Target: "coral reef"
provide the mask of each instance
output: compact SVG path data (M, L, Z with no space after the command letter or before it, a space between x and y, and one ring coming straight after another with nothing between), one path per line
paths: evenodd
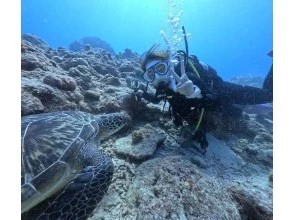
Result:
M92 49L96 49L100 48L105 50L112 54L113 55L115 55L115 51L114 50L109 43L97 37L93 37L87 36L89 37L84 37L79 40L73 42L69 45L69 49L75 52L86 51L88 51Z
M273 169L273 126L272 117L264 117L240 111L238 114L224 114L220 112L206 112L205 120L208 130L207 137L209 144L206 155L202 155L195 147L196 143L191 140L191 132L186 123L181 127L175 127L168 111L168 104L164 107L162 103L156 105L137 100L131 85L132 80L143 78L138 54L129 49L114 56L111 51L97 48L86 41L79 42L78 49L74 51L63 48L51 49L47 43L34 35L23 34L21 44L21 114L26 115L63 110L79 110L95 114L125 111L132 117L132 125L122 130L100 144L101 150L111 156L115 166L114 177L107 193L97 207L91 219L272 219ZM234 81L241 84L262 86L259 78L251 79L235 78ZM140 87L144 87L144 83L139 83ZM149 87L149 91L154 91Z
M144 160L152 156L156 150L158 146L164 142L166 138L165 132L159 129L155 129L150 125L148 124L143 127L139 129L134 131L129 135L123 138L118 139L115 144L116 147L115 152L117 155L122 156L125 158L129 158L129 160L133 160L140 161Z
M106 219L180 219L241 219L236 205L222 186L215 180L200 172L196 165L193 164L189 161L177 156L149 160L141 164L137 169L131 185L129 187L125 196L125 202L120 204L113 204L115 208L106 212L98 207L93 219L99 219L103 217Z

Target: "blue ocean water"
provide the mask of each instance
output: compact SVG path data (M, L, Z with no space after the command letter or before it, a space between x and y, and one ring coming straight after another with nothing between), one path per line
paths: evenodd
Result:
M176 18L178 22L172 27L176 32L183 25L190 36L188 40L190 54L195 54L203 61L214 67L222 78L227 80L235 76L266 76L273 59L267 56L267 52L273 48L273 0L176 0L67 0L22 0L21 32L34 34L45 40L53 49L60 46L66 47L74 41L86 36L95 36L108 42L114 49L116 53L123 52L126 47L141 54L150 48L154 42L164 44L160 33L161 29L166 33L171 27L171 19ZM179 49L184 49L183 43Z

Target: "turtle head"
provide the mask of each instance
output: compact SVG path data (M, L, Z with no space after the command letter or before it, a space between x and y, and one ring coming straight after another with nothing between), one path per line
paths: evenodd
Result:
M116 112L118 113L113 113L97 116L99 125L99 136L101 140L102 140L108 137L118 131L122 128L127 124L131 122L131 119L129 115L125 112Z

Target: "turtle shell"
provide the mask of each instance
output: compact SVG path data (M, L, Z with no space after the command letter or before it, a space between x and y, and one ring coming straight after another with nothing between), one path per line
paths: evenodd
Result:
M21 130L21 181L22 185L29 183L41 192L40 188L44 190L51 188L55 181L63 181L61 176L67 173L77 174L82 169L83 163L81 156L81 151L87 142L98 138L99 125L92 114L76 111L68 111L66 112L59 112L45 113L37 115L26 116L22 117ZM71 177L64 178L65 182L74 175L67 175Z

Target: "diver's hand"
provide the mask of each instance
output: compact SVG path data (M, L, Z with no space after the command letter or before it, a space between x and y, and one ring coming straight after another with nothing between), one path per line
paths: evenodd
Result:
M174 70L170 70L172 71L172 76L170 76L171 84L171 88L172 88L174 92L178 92L183 95L185 95L186 98L202 98L201 90L195 85L193 85L193 83L188 77L185 72L185 70L184 61L181 61L181 77L178 76L177 73L174 72Z
M141 102L141 100L143 95L143 91L141 90L137 90L139 91L135 92L135 96L137 101L140 102Z
M146 86L141 83L138 80L128 77L127 76L126 81L128 88L133 89L136 94L138 90L146 91L147 90Z

